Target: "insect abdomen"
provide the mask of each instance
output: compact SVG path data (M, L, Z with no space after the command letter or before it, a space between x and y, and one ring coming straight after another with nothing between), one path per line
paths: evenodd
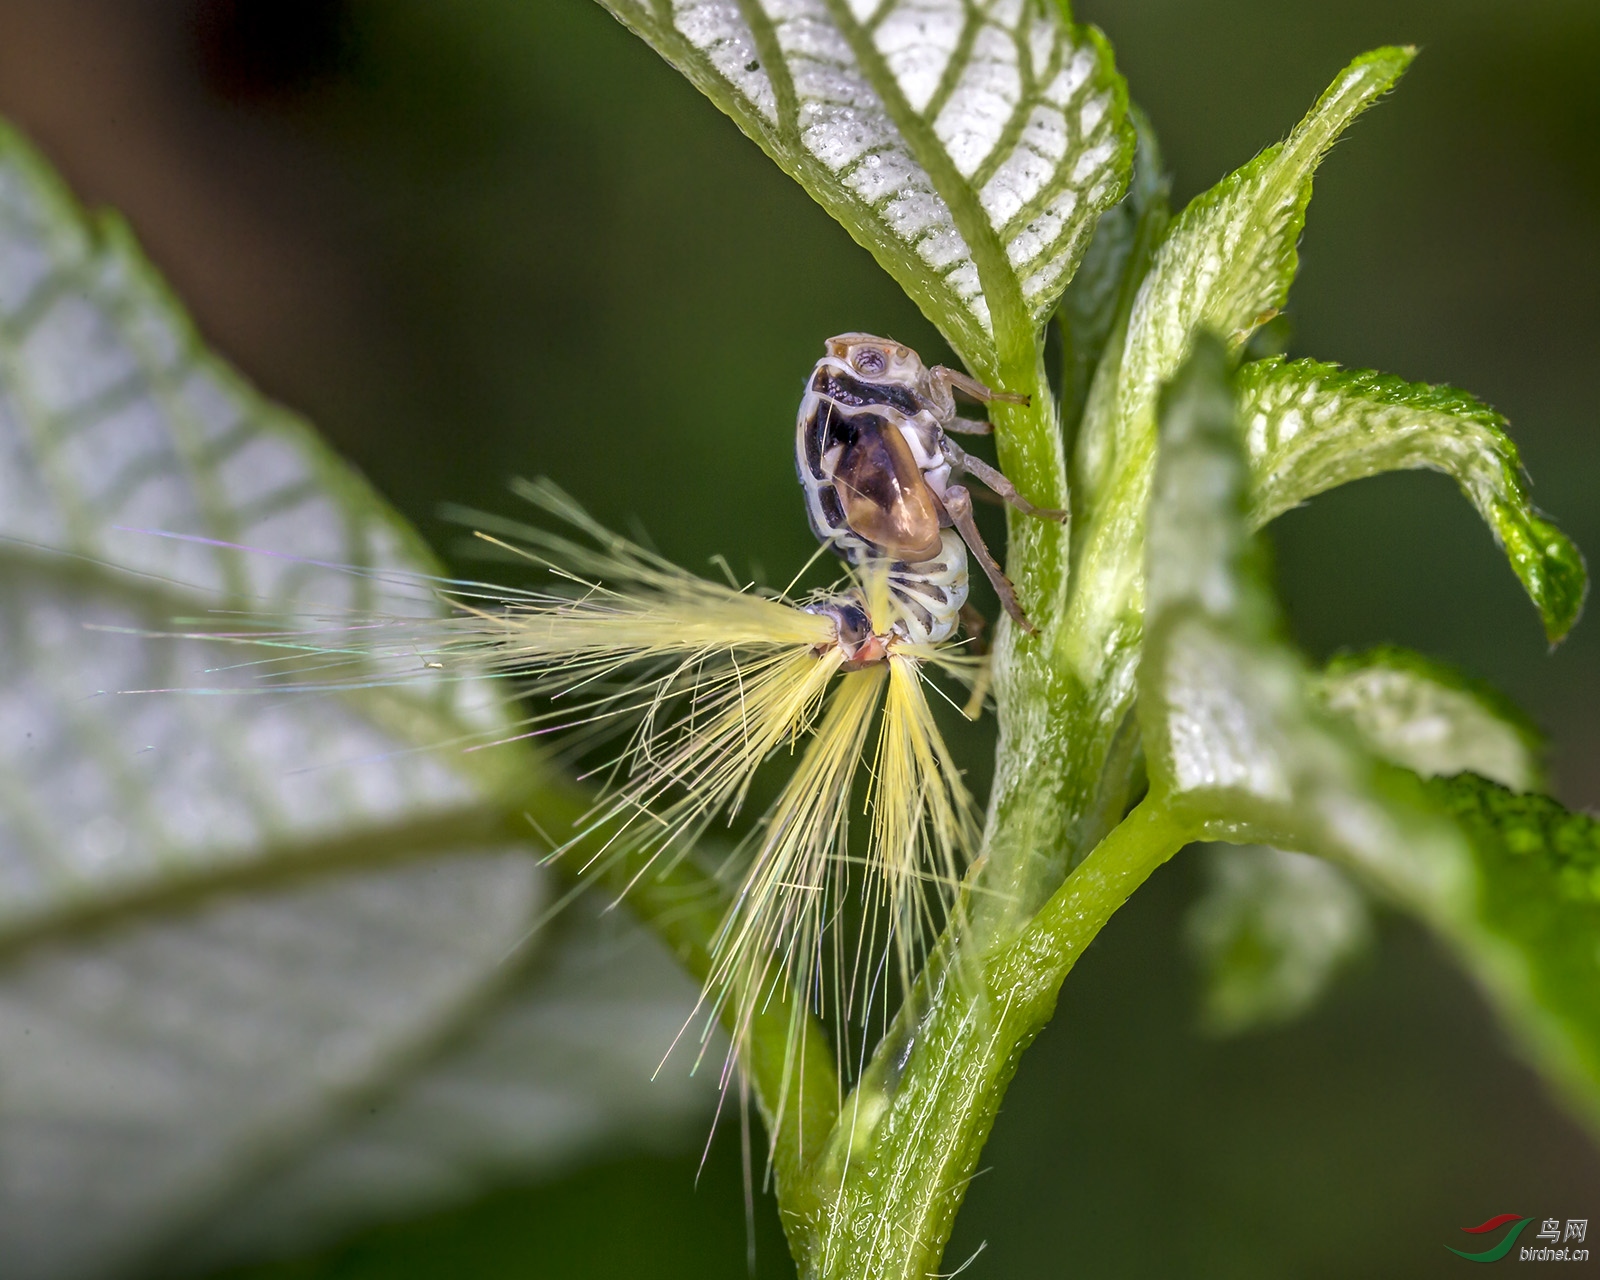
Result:
M897 562L889 569L889 588L908 641L931 644L951 637L959 623L961 610L968 598L967 552L958 534L950 529L941 533L941 552L935 559L914 564Z

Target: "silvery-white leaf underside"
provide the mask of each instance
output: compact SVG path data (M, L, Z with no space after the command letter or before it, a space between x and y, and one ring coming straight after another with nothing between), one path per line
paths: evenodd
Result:
M602 947L592 920L570 924L554 946L534 932L552 900L549 872L493 818L527 757L418 748L495 732L502 712L478 681L431 681L319 696L270 691L236 649L208 638L148 639L175 625L204 634L238 628L234 610L304 621L431 611L427 553L373 492L290 415L263 401L206 350L116 220L88 220L25 143L0 127L0 999L0 1271L10 1280L61 1280L183 1265L199 1232L211 1259L296 1247L354 1222L464 1193L491 1177L537 1171L596 1143L673 1132L704 1115L705 1089L648 1076L695 1001L692 985L648 937Z
M982 364L992 355L1004 317L1036 326L1052 309L1075 267L1100 212L1121 195L1132 150L1123 93L1105 44L1073 23L1055 0L603 0L611 11L687 75L880 259L968 358Z

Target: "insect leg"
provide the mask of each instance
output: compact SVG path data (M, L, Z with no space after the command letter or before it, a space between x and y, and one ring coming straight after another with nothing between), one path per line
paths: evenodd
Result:
M1026 406L1031 404L1031 396L992 389L966 374L944 366L934 366L929 372L932 380L982 403L996 402Z
M962 709L962 715L971 722L980 718L992 681L992 648L987 639L987 620L969 603L962 606L959 616L962 627L968 634L971 640L970 652L980 660L972 684L969 697Z
M977 435L987 435L992 433L992 424L985 421L964 419L957 417L943 423L943 430L950 433Z
M983 656L991 650L986 635L988 624L986 618L968 602L961 606L959 613L960 624L972 640L971 652Z
M1003 474L980 459L971 456L946 441L946 453L956 473L970 475L978 479L1002 499L1026 515L1064 522L1068 513L1055 509L1037 508L1027 501Z
M1014 587L988 549L974 521L971 494L961 485L950 485L945 490L943 504L952 524L975 557L993 586L1003 606L1021 628L1029 634L1036 634L1036 629L1026 616L1017 600Z

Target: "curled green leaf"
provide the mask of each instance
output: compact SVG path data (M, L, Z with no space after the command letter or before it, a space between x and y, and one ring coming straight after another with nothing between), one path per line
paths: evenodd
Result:
M1212 1032L1233 1033L1263 1024L1286 1021L1307 1011L1345 963L1360 952L1372 934L1366 901L1347 875L1329 862L1258 846L1217 846L1208 855L1207 887L1191 911L1187 932L1204 974L1203 1021ZM1445 665L1396 646L1383 646L1365 653L1340 655L1311 680L1310 693L1321 709L1353 730L1368 751L1429 778L1471 771L1523 792L1542 785L1541 737L1525 716L1501 694Z
M1069 655L1081 677L1099 684L1107 653L1123 666L1132 644L1117 642L1115 633L1136 634L1143 560L1143 526L1154 459L1158 395L1185 356L1195 332L1204 327L1223 335L1235 349L1283 304L1297 267L1297 249L1314 173L1323 155L1348 125L1390 87L1410 64L1414 50L1389 46L1361 56L1343 71L1286 141L1267 150L1187 205L1158 249L1132 307L1120 344L1113 344L1097 373L1077 443L1073 511L1087 513L1074 542L1080 570L1072 608L1075 633Z
M1104 451L1107 465L1119 455L1143 451L1154 437L1156 395L1184 357L1193 334L1204 325L1238 342L1284 303L1298 265L1297 246L1311 194L1311 179L1323 155L1348 125L1394 83L1410 63L1413 50L1387 47L1362 56L1346 68L1285 142L1275 145L1192 201L1181 213L1157 253L1130 317L1114 402L1098 408L1094 433L1085 439L1089 465L1083 469L1091 488L1097 488L1104 468L1094 454Z
M1222 338L1204 333L1162 397L1162 446L1152 498L1148 544L1146 637L1139 672L1139 717L1154 793L1193 815L1199 830L1213 838L1319 853L1364 873L1394 896L1453 904L1471 889L1459 840L1407 784L1369 755L1352 732L1317 706L1307 665L1281 637L1279 619L1245 516L1247 478Z
M1338 655L1312 685L1322 708L1350 725L1375 755L1429 778L1471 771L1520 792L1543 786L1542 736L1525 714L1496 690L1443 663L1397 646L1385 645L1363 653Z
M1568 811L1548 797L1517 794L1471 774L1429 782L1428 792L1467 834L1481 885L1472 914L1452 921L1451 932L1502 1009L1508 1012L1537 1064L1553 1077L1582 1116L1600 1127L1600 944L1600 820Z
M1149 617L1139 680L1139 713L1155 797L1212 839L1272 845L1328 858L1386 900L1420 918L1449 943L1520 1037L1526 1050L1592 1121L1600 1119L1600 860L1600 828L1540 796L1520 795L1468 774L1430 782L1376 759L1355 731L1328 713L1304 664L1278 634L1277 612L1253 559L1244 510L1247 476L1221 339L1203 335L1163 397L1162 439L1149 532ZM1370 737L1396 755L1393 721ZM1384 668L1372 660L1346 665L1343 676ZM1390 658L1387 667L1420 679L1417 666Z
M1123 195L1133 147L1125 84L1114 69L1110 48L1096 30L1073 25L1066 3L1048 0L602 0L613 14L684 74L877 258L979 373L993 374L1001 357L1028 351L1071 276L1101 212Z
M1464 392L1309 360L1286 362L1276 358L1249 363L1239 372L1239 387L1252 475L1251 516L1260 525L1319 492L1384 471L1425 468L1449 474L1486 521L1542 617L1551 642L1561 639L1578 619L1587 589L1587 574L1578 548L1532 506L1520 459L1500 414Z

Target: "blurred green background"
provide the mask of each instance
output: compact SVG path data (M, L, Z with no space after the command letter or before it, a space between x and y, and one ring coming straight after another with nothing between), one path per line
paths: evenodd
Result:
M825 336L848 328L891 333L936 359L948 353L891 281L715 110L589 0L148 0L0 1L0 109L30 130L85 198L121 208L213 342L271 394L304 412L446 552L460 535L435 514L443 500L505 510L507 477L548 473L612 523L643 528L663 551L691 566L717 552L780 584L813 550L792 480L791 423L799 387ZM1470 1267L1444 1251L1464 1227L1500 1212L1600 1220L1600 1158L1508 1050L1474 994L1415 929L1386 920L1379 950L1305 1023L1224 1043L1195 1033L1194 975L1177 936L1199 878L1189 855L1169 866L1106 931L1067 986L1056 1021L1023 1063L956 1231L949 1270L984 1245L970 1276L1428 1276ZM1266 0L1085 0L1162 138L1180 203L1287 131L1348 56L1380 42L1416 41L1426 52L1393 100L1359 124L1319 176L1292 307L1292 352L1466 386L1509 414L1543 505L1593 554L1600 548L1600 5L1591 0L1358 0L1318 5ZM1296 635L1314 656L1389 639L1447 657L1516 696L1550 732L1559 794L1571 805L1600 805L1600 626L1591 621L1554 654L1488 534L1443 477L1413 474L1372 480L1322 498L1274 527L1278 572ZM325 1255L269 1269L272 1277L741 1276L747 1260L736 1131L720 1135L695 1186L699 1152L645 1160L614 1153L554 1184L505 1190L430 1218L370 1230ZM757 1203L757 1274L789 1270L770 1201ZM985 739L968 733L962 747L981 786Z

